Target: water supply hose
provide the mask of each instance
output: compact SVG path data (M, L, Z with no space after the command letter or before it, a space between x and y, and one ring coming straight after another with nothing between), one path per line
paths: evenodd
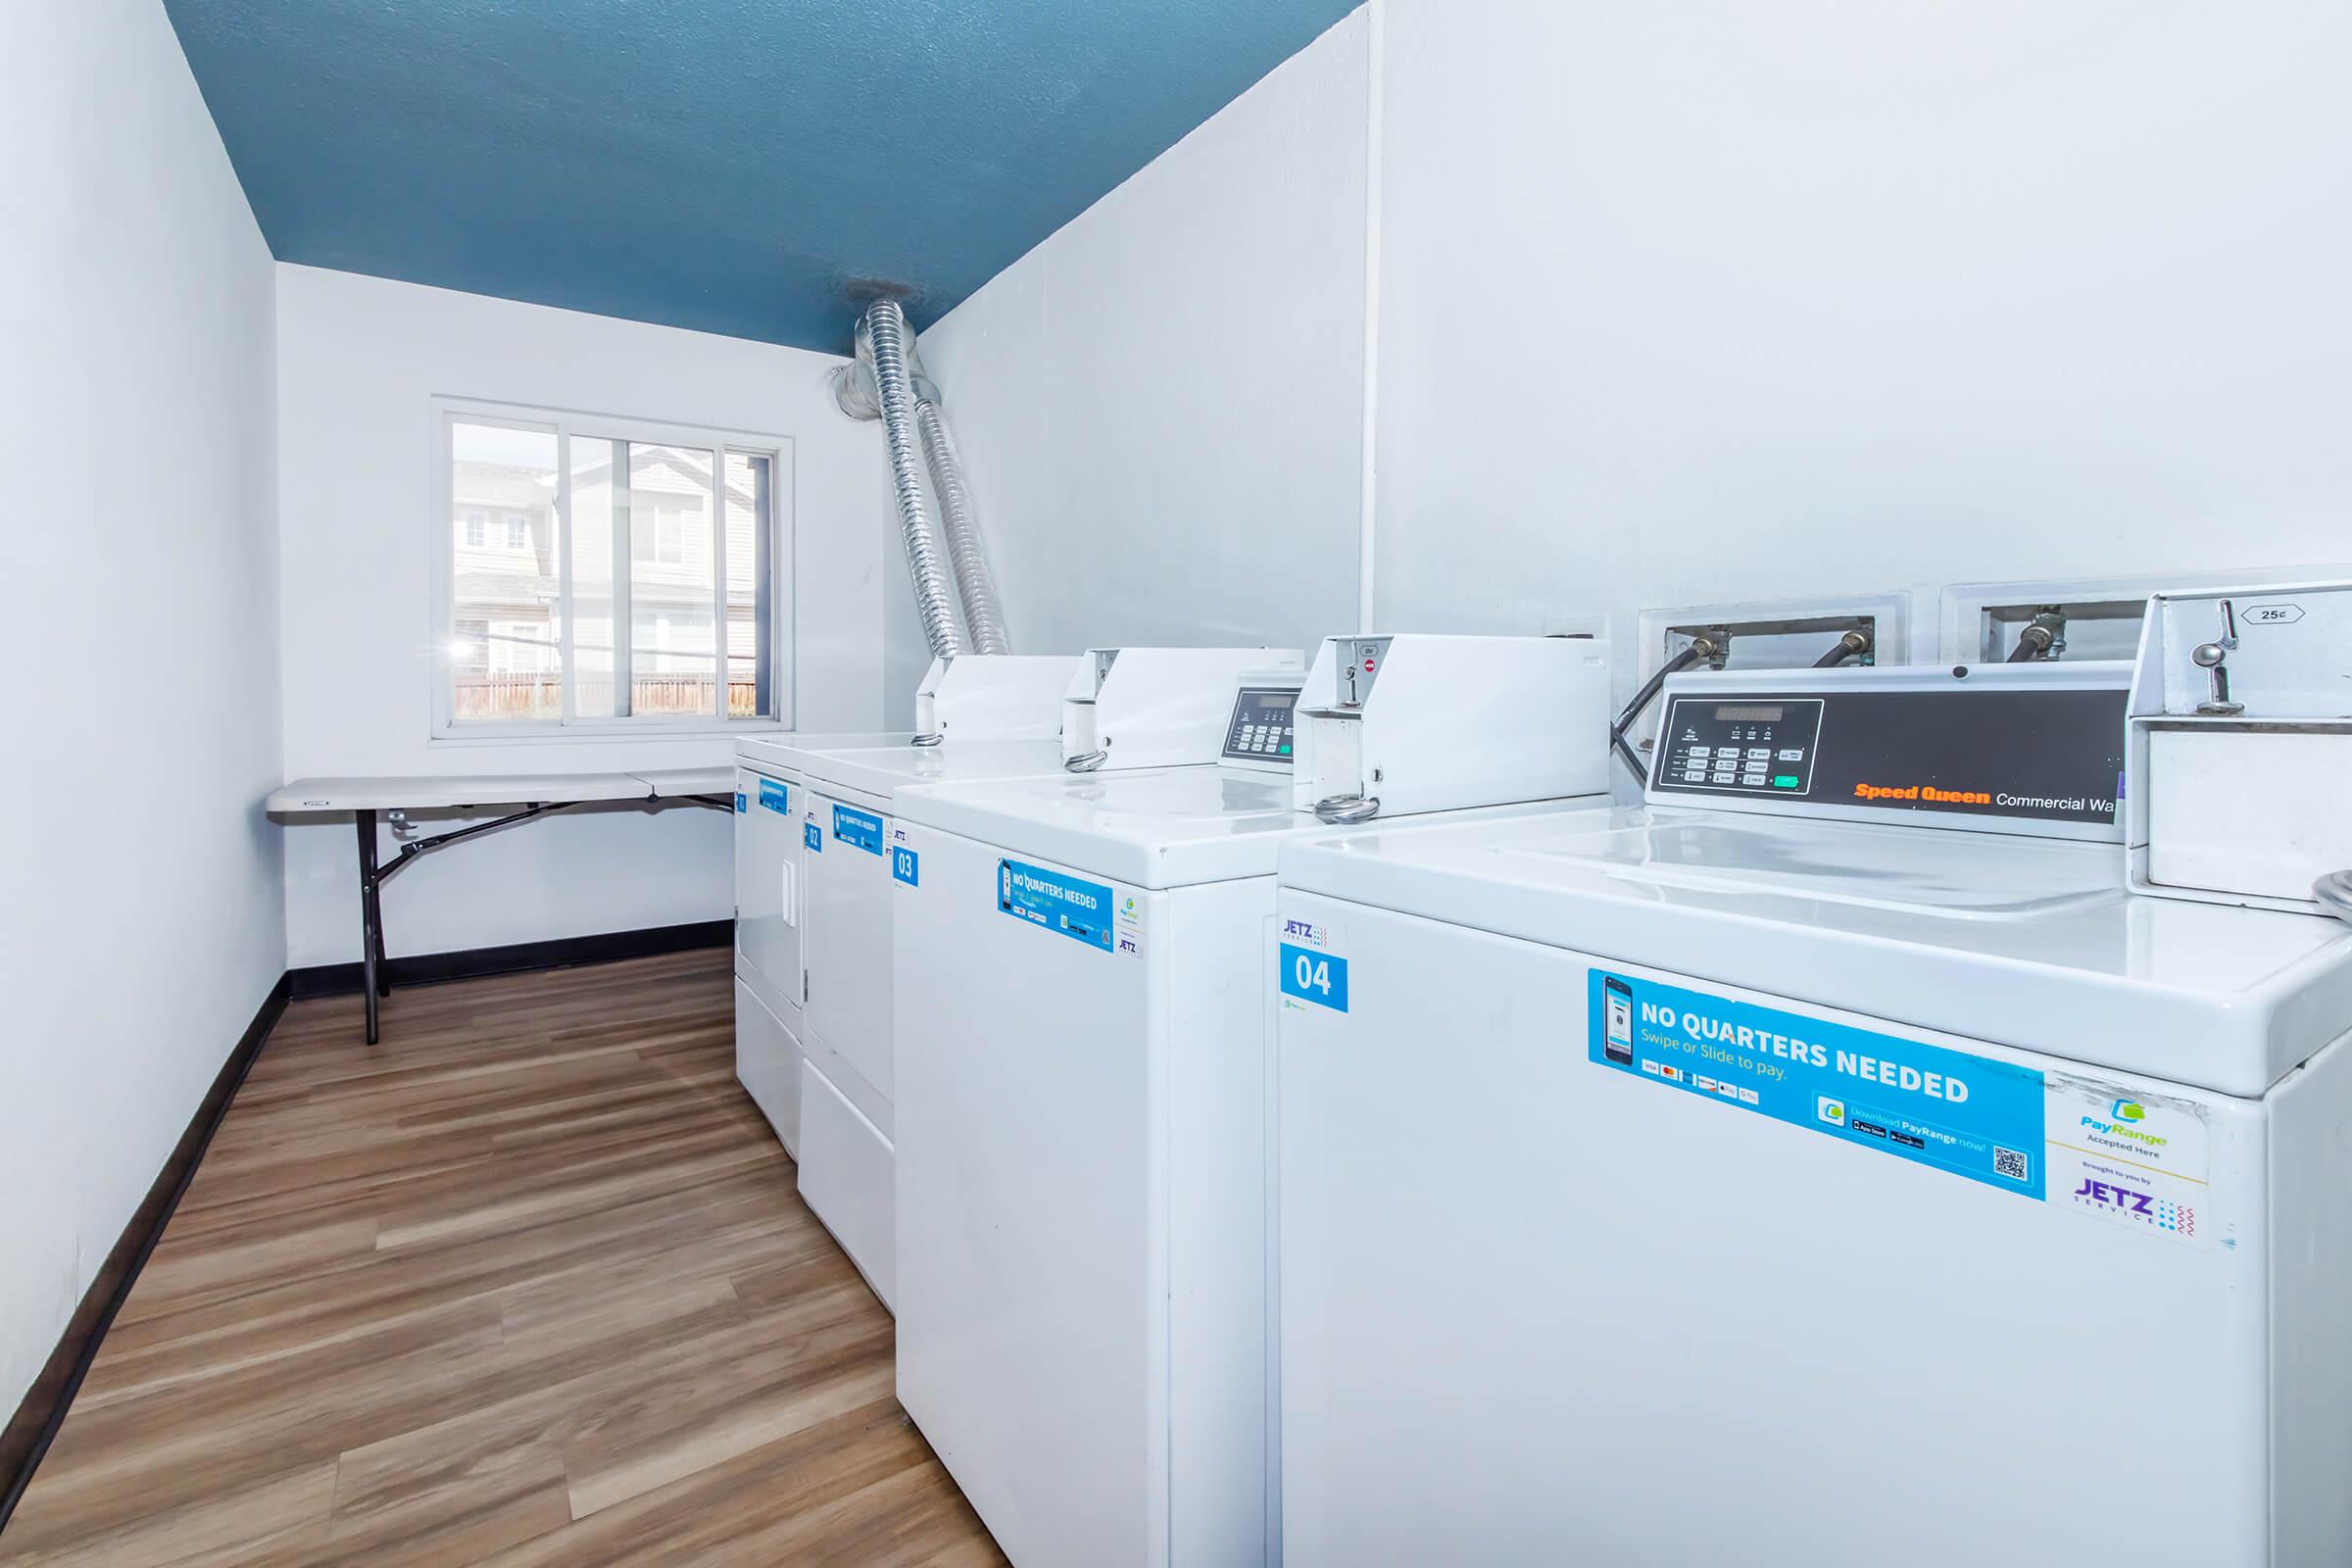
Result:
M1871 639L1869 634L1857 628L1846 631L1830 651L1816 661L1813 667L1818 668L1836 667L1851 657L1864 653L1871 648Z
M1640 779L1646 785L1648 769L1625 738L1628 732L1670 676L1704 659L1709 659L1721 652L1721 644L1712 636L1701 634L1663 663L1643 685L1611 725L1609 737L1612 748Z
M2049 626L2037 620L2022 631L2013 649L2007 657L2005 662L2024 662L2036 661L2051 648L2056 639L2055 631Z
M861 320L870 341L872 364L906 555L926 638L933 657L952 659L965 651L955 617L955 591L924 503L916 450L915 397L906 358L906 332L903 311L896 300L878 298L866 310Z

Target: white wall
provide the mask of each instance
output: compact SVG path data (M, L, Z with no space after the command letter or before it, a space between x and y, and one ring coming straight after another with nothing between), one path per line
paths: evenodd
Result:
M433 448L435 396L496 401L785 436L794 444L795 717L807 729L861 729L882 724L880 651L888 497L878 427L847 420L833 406L823 378L836 359L803 351L295 266L278 268L279 490L286 769L291 776L697 765L731 759L732 742L717 736L662 740L433 741L430 588L437 486ZM389 953L421 954L727 917L732 907L729 818L683 807L649 815L631 808L555 818L477 840L413 866L383 893ZM287 828L286 941L295 967L360 956L353 828L340 822Z
M1029 652L1074 652L1091 644L1267 642L1301 646L1354 622L1358 548L1366 33L1360 11L1333 28L986 285L920 337L922 359L941 386L971 474L1016 647ZM926 656L902 572L890 591L893 700L906 699Z
M1383 627L1534 632L1601 616L1629 642L1641 609L1764 598L1913 592L1914 655L1931 656L1942 586L1990 579L2292 566L2352 557L2352 447L2341 436L2344 368L2352 362L2351 97L2339 90L2352 12L2330 0L2265 0L2239 7L2108 0L1605 4L1591 0L1382 0L1375 620ZM1360 11L960 306L922 339L967 448L1019 639L1034 649L1130 638L1306 637L1349 623L1355 503L1361 192L1369 16ZM890 599L893 690L920 669L920 637L898 585Z
M2051 575L2292 564L2352 555L2352 443L2344 438L2345 375L2352 363L2352 107L2340 65L2352 50L2352 10L2328 0L2212 6L2181 0L1971 0L1887 6L1849 0L1685 0L1646 7L1551 0L1387 0L1376 600L1383 625L1530 631L1566 612L1613 612L1624 633L1642 607Z
M285 962L278 840L257 804L278 777L279 735L271 452L271 262L163 11L153 0L80 0L69 6L12 6L8 48L0 53L0 143L11 149L9 217L0 254L0 427L13 484L5 570L14 735L0 778L0 845L9 896L0 902L0 1404L12 1411Z

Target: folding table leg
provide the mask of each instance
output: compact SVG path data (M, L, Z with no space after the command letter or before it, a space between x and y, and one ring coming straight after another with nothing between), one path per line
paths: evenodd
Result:
M380 998L389 996L392 990L385 952L384 924L381 910L380 890L384 877L379 869L376 879L376 890L372 900L372 953L375 981L375 994Z
M373 1047L379 1040L378 988L381 948L380 907L378 894L376 812L365 808L356 811L363 924L363 972L367 1043Z

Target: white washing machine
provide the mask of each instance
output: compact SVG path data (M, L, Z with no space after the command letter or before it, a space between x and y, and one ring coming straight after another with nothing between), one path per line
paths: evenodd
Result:
M1010 1558L1018 1565L1249 1564L1273 1560L1264 1161L1267 999L1262 957L1281 845L1330 828L1296 807L1290 763L1297 716L1334 688L1334 663L1358 658L1357 639L1326 642L1302 694L1241 692L1217 767L903 790L897 823L920 863L920 884L897 888L898 1396ZM1324 747L1335 767L1382 756L1415 777L1406 760L1431 750L1473 751L1498 706L1554 764L1541 793L1575 796L1606 787L1607 657L1591 643L1401 637L1378 640L1374 663L1396 672L1354 710L1368 745ZM1352 771L1306 793L1360 809L1369 799Z
M800 1155L805 973L801 875L808 822L798 751L832 747L905 745L920 738L1031 739L1052 746L1059 727L1060 707L1077 662L1069 656L973 656L934 662L918 689L915 706L916 730L893 733L787 733L748 738L738 743L734 855L736 908L734 982L737 1076L790 1153Z
M968 724L939 745L801 743L770 748L803 778L804 911L800 932L804 976L796 1155L800 1193L849 1254L886 1306L895 1302L892 984L894 888L919 883L921 865L892 814L895 792L915 785L1064 776L1068 743L1061 739L975 741ZM1083 705L1119 759L1097 766L1128 767L1130 758L1206 763L1215 760L1241 671L1262 668L1273 691L1294 691L1302 675L1303 656L1298 649L1092 649L1083 659L1061 661L1070 677L1059 703Z
M1280 915L1278 1248L1284 1542L1292 1564L2300 1564L2352 1561L2352 1355L2343 1322L2352 1263L2352 933L2325 918L2129 896L2115 822L2125 665L1687 676L1671 682L1645 807L1292 847L1282 858Z

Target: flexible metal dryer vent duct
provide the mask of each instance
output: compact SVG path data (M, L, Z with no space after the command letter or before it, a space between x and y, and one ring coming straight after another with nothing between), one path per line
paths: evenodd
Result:
M836 401L846 415L883 421L906 554L927 638L935 658L964 652L948 584L952 576L975 652L1001 655L1011 651L981 537L977 514L936 387L924 374L897 301L881 298L861 313L856 333L857 363L834 372ZM948 545L945 565L924 499L913 451L919 440L938 497Z
M1011 649L982 539L977 513L964 477L961 461L940 405L931 397L917 397L915 416L940 508L952 564L961 598L966 627L979 653L1009 654Z

